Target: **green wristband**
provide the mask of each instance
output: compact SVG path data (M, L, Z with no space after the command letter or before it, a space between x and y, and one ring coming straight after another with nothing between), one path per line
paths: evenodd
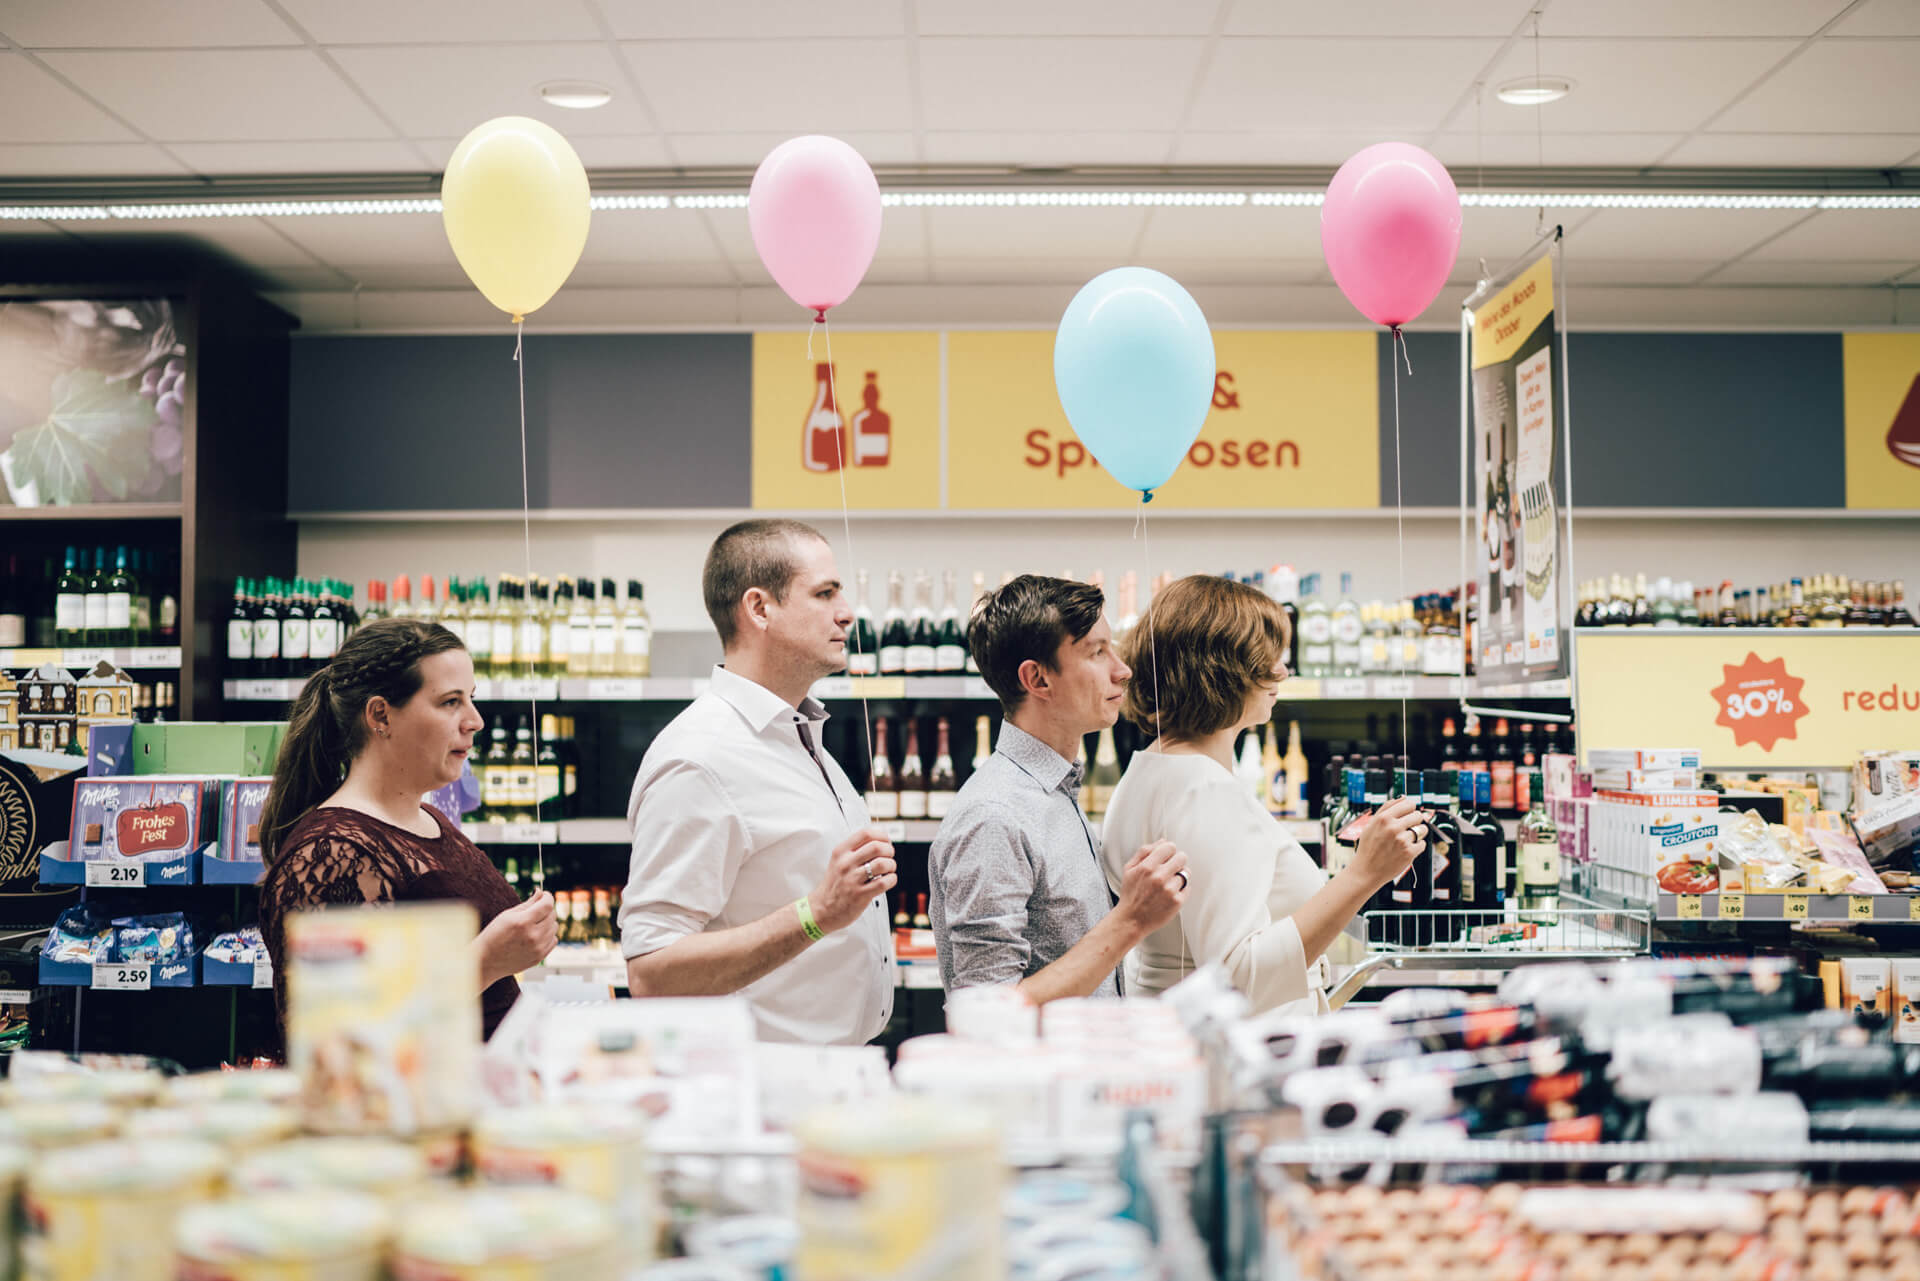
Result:
M810 941L819 941L825 938L825 933L818 924L814 916L807 896L803 896L795 901L794 906L804 934Z

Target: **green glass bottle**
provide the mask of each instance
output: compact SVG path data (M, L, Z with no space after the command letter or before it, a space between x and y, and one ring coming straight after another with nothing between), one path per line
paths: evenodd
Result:
M76 648L85 644L86 624L85 618L87 582L85 574L79 569L79 550L70 545L66 550L64 570L58 580L56 590L55 642L61 648Z

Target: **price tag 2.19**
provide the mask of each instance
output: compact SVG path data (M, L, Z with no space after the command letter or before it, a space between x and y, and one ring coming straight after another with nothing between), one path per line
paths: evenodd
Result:
M90 861L85 866L84 884L89 887L137 887L144 884L143 865L134 863L118 863Z
M1787 919L1807 919L1809 914L1809 907L1808 896L1804 894L1788 893L1783 896L1783 917Z
M93 968L91 987L95 990L146 991L151 989L151 966L145 963L98 963Z

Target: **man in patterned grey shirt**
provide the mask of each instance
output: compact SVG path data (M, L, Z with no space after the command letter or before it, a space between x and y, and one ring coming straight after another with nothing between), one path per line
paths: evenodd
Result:
M1036 1004L1067 997L1122 994L1119 966L1129 950L1176 915L1186 894L1185 855L1168 842L1140 848L1126 868L1117 904L1101 866L1099 844L1078 804L1080 740L1115 724L1130 671L1115 651L1100 589L1076 582L1028 575L1016 579L981 599L969 626L969 646L982 675L1001 700L1004 717L996 750L959 792L930 852L930 911L945 988L1012 984Z

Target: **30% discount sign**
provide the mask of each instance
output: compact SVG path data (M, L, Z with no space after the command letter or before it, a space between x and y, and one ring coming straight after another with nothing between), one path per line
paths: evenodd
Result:
M1723 665L1724 681L1711 692L1718 707L1716 724L1732 731L1736 747L1753 744L1770 751L1779 740L1796 738L1798 720L1808 713L1802 696L1803 680L1788 673L1783 659L1763 660L1751 652L1741 664Z

